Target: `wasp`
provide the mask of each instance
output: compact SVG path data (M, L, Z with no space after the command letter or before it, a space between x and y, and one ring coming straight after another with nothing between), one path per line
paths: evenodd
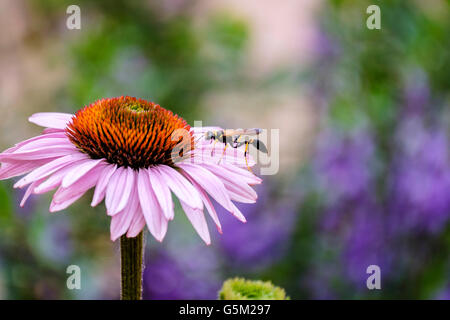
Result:
M231 129L212 131L207 131L205 134L205 140L214 140L214 144L218 142L224 143L225 147L223 151L222 158L225 153L227 147L230 146L233 148L237 148L245 145L245 150L244 155L247 167L251 171L248 165L248 159L247 157L249 146L252 145L258 150L264 153L268 153L267 148L263 142L259 139L250 136L257 136L263 131L257 127L252 129Z

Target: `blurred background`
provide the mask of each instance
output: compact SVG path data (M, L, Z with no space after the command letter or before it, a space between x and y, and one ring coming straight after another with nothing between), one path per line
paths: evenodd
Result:
M212 245L205 246L179 208L162 245L147 236L144 294L146 299L215 299L223 281L232 276L269 280L285 288L291 299L406 299L450 299L450 5L450 0L410 1L227 0L77 1L43 0L1 0L0 11L0 150L41 132L41 128L26 122L31 113L46 111L73 112L100 98L129 95L151 100L183 116L190 124L201 119L204 125L280 129L280 169L277 175L263 177L264 183L257 188L259 199L256 205L239 206L249 221L244 225L223 211L218 212L223 224L224 235L219 235L211 222ZM88 196L61 213L49 214L50 195L32 198L24 209L17 206L23 191L13 189L13 181L0 181L0 299L118 299L120 286L118 244L109 241L109 221L103 205L91 209ZM66 267L73 264L82 267L81 291L66 289ZM366 289L366 268L373 264L381 267L381 290ZM68 30L66 8L73 3L81 7L81 30ZM377 3L381 10L381 30L368 30L366 7Z

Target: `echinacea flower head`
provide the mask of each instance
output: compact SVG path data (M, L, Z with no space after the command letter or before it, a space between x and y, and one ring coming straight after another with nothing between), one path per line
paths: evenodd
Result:
M41 135L19 143L0 154L0 180L25 175L15 184L16 188L27 188L21 203L22 207L31 194L42 194L56 189L50 207L51 212L64 210L80 198L91 188L95 188L91 205L95 206L105 200L107 213L111 218L110 233L113 241L124 235L135 238L146 225L151 233L157 240L162 241L167 231L168 221L174 219L174 208L172 193L177 197L184 211L201 238L209 245L210 236L203 212L205 208L221 233L221 225L210 198L214 199L243 223L245 219L233 202L256 203L257 193L250 187L263 181L246 169L247 163L242 149L231 148L225 149L222 143L215 144L205 138L204 132L211 128L192 128L180 117L154 103L131 97L119 97L102 99L79 110L75 115L63 113L38 113L30 117L29 121L46 128ZM250 158L249 165L254 164Z

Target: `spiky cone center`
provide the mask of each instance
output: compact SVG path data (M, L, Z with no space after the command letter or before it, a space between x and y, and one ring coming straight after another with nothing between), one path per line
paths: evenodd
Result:
M66 132L71 142L83 152L87 154L93 159L104 159L108 162L119 166L137 169L163 164L175 167L176 162L187 156L188 151L193 150L193 138L190 132L190 127L185 120L155 103L127 96L123 97L101 99L79 110L66 128ZM179 154L173 150L182 150Z

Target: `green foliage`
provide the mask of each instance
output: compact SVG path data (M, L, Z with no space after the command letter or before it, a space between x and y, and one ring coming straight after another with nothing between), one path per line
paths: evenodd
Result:
M1 183L0 186L0 222L3 224L8 223L11 218L11 210L12 212L11 204L9 200L9 195L7 189L7 188L11 186L4 184L6 183Z
M287 297L285 291L281 288L274 285L269 281L264 282L259 280L255 281L250 280L246 280L243 278L233 278L225 281L221 290L219 293L219 299L222 300L289 300L289 297Z

